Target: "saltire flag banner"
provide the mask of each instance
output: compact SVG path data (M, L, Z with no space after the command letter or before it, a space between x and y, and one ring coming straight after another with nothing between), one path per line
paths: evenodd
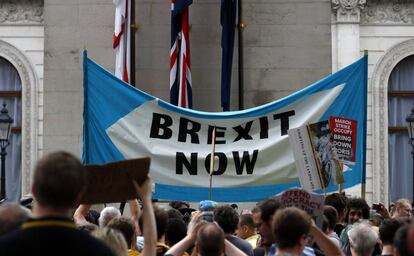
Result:
M170 62L170 102L175 105L185 108L192 108L192 89L190 47L189 36L189 7L192 3L192 0L172 0L171 9L171 39Z
M233 52L235 35L235 31L237 11L237 0L221 0L221 16L222 36L221 42L222 52L221 82L221 105L224 111L229 111L230 109L231 78L232 72Z
M113 47L116 53L115 74L117 77L128 83L129 83L130 79L130 23L131 25L130 16L130 6L131 8L130 0L114 0L113 2L116 8L115 11L114 38L113 36Z
M357 120L357 140L355 164L348 166L344 174L344 188L349 188L363 183L365 179L366 111L367 97L367 56L343 69L299 91L277 101L243 111L212 113L181 108L156 98L131 86L115 77L87 57L85 51L84 62L84 112L83 163L96 164L147 156L151 157L150 173L156 183L153 197L159 199L198 201L208 198L209 190L209 170L211 154L212 131L215 127L215 163L212 186L212 200L226 202L259 201L292 187L300 186L292 152L287 134L289 129L324 120L332 116L347 118ZM337 190L337 185L328 186L327 191Z

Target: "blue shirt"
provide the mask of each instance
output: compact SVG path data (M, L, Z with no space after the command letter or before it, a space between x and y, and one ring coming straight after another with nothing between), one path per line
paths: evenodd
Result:
M302 256L315 256L315 253L313 248L305 246L305 247L302 253ZM270 248L266 256L274 256L276 252L277 248L276 244L273 243Z

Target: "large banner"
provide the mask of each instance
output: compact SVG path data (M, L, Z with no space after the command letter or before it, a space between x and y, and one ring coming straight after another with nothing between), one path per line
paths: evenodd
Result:
M280 100L258 107L242 111L219 113L201 112L177 107L143 92L121 81L88 58L84 53L84 115L83 162L90 164L98 164L127 159L151 156L150 174L156 183L154 198L175 200L198 201L207 199L209 194L209 181L212 135L212 131L215 126L215 164L212 181L212 200L226 202L258 201L279 193L287 188L300 186L292 152L289 144L288 129L328 119L333 116L357 120L357 140L355 164L349 166L344 174L344 189L364 182L365 169L366 102L367 98L367 56L362 59L306 88ZM331 192L338 188L335 184L326 189Z

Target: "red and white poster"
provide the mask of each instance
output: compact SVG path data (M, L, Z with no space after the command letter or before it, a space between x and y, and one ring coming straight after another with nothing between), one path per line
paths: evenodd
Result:
M329 121L332 137L333 135L333 142L336 148L338 157L341 160L348 162L355 162L356 157L357 129L357 121L355 120L339 117L335 117L331 116Z

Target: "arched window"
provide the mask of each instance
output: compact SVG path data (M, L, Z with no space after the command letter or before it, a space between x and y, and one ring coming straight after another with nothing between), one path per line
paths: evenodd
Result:
M6 165L6 198L10 201L18 201L21 196L21 148L22 140L21 136L22 96L22 86L21 79L15 67L10 62L5 59L0 57L0 104L6 103L9 114L14 120L12 127L12 132L9 139L11 144L6 149L7 153L5 167Z
M413 198L413 164L411 152L413 148L409 143L408 133L405 120L407 116L411 111L414 106L414 55L405 58L396 65L391 74L388 83L388 105L389 135L388 141L389 157L389 192L390 200L394 201L400 198Z

